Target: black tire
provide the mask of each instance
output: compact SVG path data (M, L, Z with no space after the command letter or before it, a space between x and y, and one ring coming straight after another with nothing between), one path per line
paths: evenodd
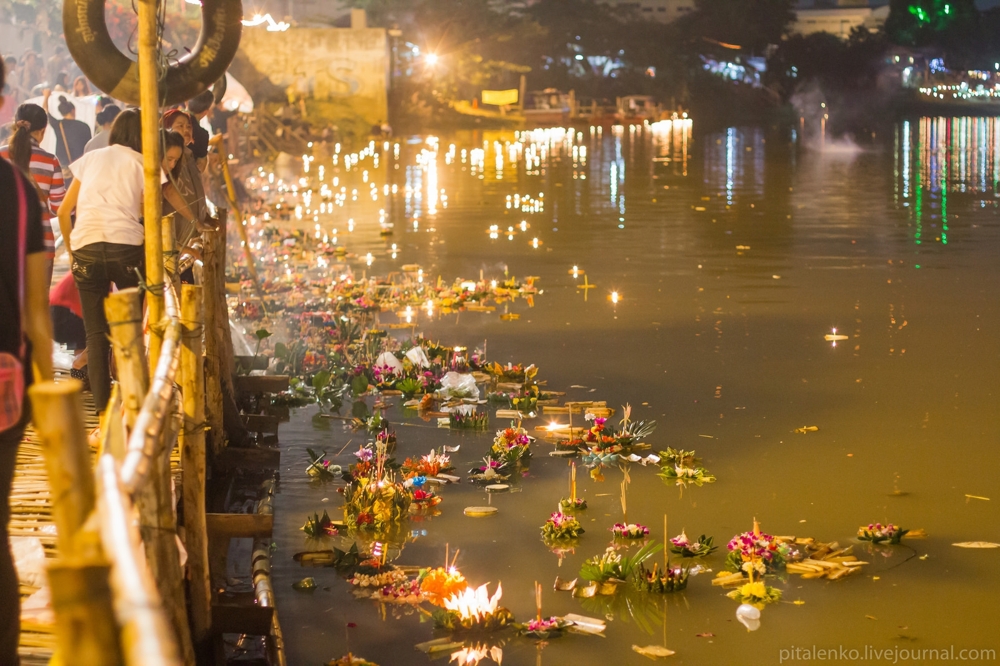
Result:
M140 101L137 63L118 50L108 32L104 15L104 0L65 0L63 7L64 33L69 51L84 74L97 88L114 98L133 105L139 105ZM179 104L208 89L224 76L238 49L242 30L242 0L202 0L203 27L194 50L169 69L161 86L161 107Z

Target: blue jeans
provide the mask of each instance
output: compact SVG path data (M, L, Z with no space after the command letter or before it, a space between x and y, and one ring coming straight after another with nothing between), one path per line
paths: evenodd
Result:
M95 243L73 250L72 271L80 296L87 341L89 379L98 414L103 413L109 400L111 383L109 329L104 310L104 302L113 283L119 290L139 286L140 274L144 274L144 247L140 246L106 243Z

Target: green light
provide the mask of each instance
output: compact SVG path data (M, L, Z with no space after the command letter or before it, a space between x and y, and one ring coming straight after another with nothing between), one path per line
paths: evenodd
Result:
M915 265L916 270L921 268L921 265Z
M944 13L946 14L950 14L950 10L951 10L950 4L946 4L944 7Z

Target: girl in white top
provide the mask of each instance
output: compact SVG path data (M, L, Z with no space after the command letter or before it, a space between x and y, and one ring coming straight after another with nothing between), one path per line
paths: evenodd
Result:
M144 230L142 220L144 179L141 134L141 117L138 109L129 109L119 114L111 128L108 147L87 153L71 165L74 180L59 210L59 221L71 262L71 269L79 290L87 339L88 373L98 415L103 412L110 396L110 347L103 303L113 283L119 290L137 286L142 277L144 265ZM164 191L164 197L180 199L169 185ZM75 227L70 217L76 211ZM164 173L161 183L168 182Z

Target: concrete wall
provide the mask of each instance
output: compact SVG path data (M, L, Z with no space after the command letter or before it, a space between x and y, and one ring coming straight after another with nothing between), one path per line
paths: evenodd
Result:
M800 9L796 10L797 20L792 26L792 31L796 33L806 35L818 32L828 32L844 39L848 38L853 28L864 26L871 30L877 30L881 28L888 15L888 6L873 9L867 6L857 7L842 7L826 9Z
M340 118L366 122L368 126L387 119L387 99L389 64L386 31L380 28L292 28L284 32L269 32L260 28L244 29L239 56L241 73L236 74L252 94L270 86L286 89L292 87L296 92L312 96L319 102L325 102L333 110L334 120Z

